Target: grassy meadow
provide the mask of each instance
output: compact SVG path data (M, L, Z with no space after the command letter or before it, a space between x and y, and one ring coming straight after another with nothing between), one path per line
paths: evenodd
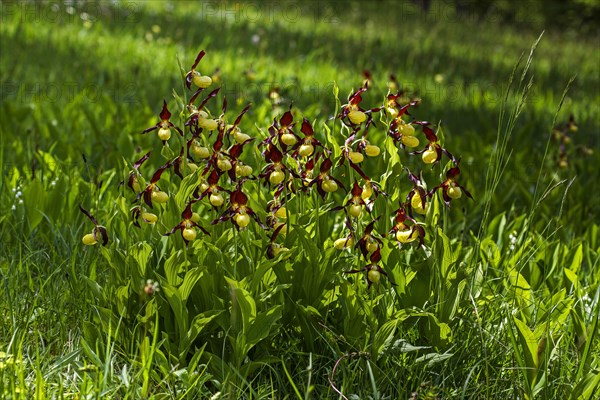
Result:
M600 186L600 45L597 27L585 33L548 26L527 13L519 25L505 23L491 15L458 14L446 1L434 1L426 14L409 1L212 2L208 1L1 1L0 12L0 397L8 399L553 399L592 399L600 397ZM195 69L213 82L195 98L184 82L200 50L207 52ZM361 105L368 122L350 119L351 95L363 87ZM159 138L160 129L140 134L166 118L181 130ZM448 149L431 162L424 161L428 143ZM299 145L308 136L307 124L314 128L314 154ZM286 111L291 110L293 135L283 138ZM247 178L233 172L243 163L254 168ZM404 126L412 126L419 144L412 147ZM171 116L159 117L165 99ZM413 193L423 193L423 214ZM375 153L364 148L366 133ZM427 126L437 133L436 142L426 132ZM387 96L400 92L394 105ZM388 133L399 123L397 138ZM254 140L237 139L241 131ZM459 167L458 178L447 174Z

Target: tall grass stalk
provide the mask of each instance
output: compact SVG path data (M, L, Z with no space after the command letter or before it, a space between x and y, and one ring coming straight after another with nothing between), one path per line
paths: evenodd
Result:
M500 183L511 158L512 150L509 150L509 145L519 117L525 106L528 95L533 85L533 76L529 77L528 73L533 60L535 51L543 35L543 31L532 45L527 59L521 72L519 80L515 87L515 79L518 75L518 71L522 63L524 54L518 59L513 68L506 87L500 109L495 144L489 158L489 166L486 171L485 186L482 202L483 206L482 217L477 236L477 240L474 247L474 254L471 258L470 265L472 271L478 271L481 259L480 246L489 223L490 213L495 197L499 183ZM473 291L475 287L476 272L471 277L469 297L476 313L478 314L476 296ZM491 385L490 379L492 372L487 362L485 364L486 397L490 396L489 389ZM487 358L486 338L482 325L478 323L479 335L484 354ZM483 269L483 282L487 276L487 271ZM512 93L517 94L516 100L512 99Z

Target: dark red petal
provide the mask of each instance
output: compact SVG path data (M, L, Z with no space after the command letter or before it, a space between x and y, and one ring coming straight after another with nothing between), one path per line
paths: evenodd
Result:
M251 104L248 104L241 112L236 119L233 125L235 127L237 127L241 121L241 120L245 113L247 113L251 106ZM234 129L233 127L232 129Z
M473 199L472 195L471 194L464 186L460 185L458 185L462 190L465 194L466 196L472 199Z
M109 240L108 237L106 228L100 226L96 228L99 230L102 238L102 245L105 246L107 245Z
M398 117L402 116L402 115L406 114L411 115L408 113L408 109L413 106L417 105L420 103L417 101L411 101L411 102L402 107L398 110Z
M97 220L86 210L80 205L79 204L79 208L82 213L89 219L95 224L93 225L98 225Z
M413 184L413 186L420 186L421 184L420 178L413 174L406 166L405 169L407 171L409 179Z
M192 209L192 202L189 202L184 210L181 215L184 220L188 220L191 219L193 214Z
M174 125L171 123L170 122L170 126L174 128L180 135L181 136L183 137L184 135L183 131L178 127Z
M423 188L419 187L418 189L417 187L417 193L418 193L421 200L421 207L424 208L426 203L426 196L427 194Z
M175 174L178 176L182 179L183 179L183 175L181 171L181 165L184 148L182 148L180 152L180 155L170 162L173 165Z
M275 137L277 135L278 129L273 125L272 125L268 128L269 136L270 137ZM268 137L267 140L269 139Z
M416 229L418 232L419 240L419 244L423 246L424 242L425 231L423 227L419 225L415 225Z
M207 96L201 103L198 107L198 110L201 110L206 104L209 100L217 95L221 88L217 88L215 89L207 95Z
M348 160L351 166L362 178L366 180L370 180L370 179L361 169L358 165L353 163L352 161Z
M351 234L348 236L349 238L354 236L354 229L352 225L352 223L349 217L346 217L346 218L345 222L344 222L347 229L350 230Z
M270 147L270 152L269 156L271 161L275 163L277 163L281 162L283 158L283 154L282 153L276 146L272 145Z
M215 150L215 153L218 153L221 149L223 146L223 135L225 135L221 132L220 131L213 145L213 149Z
M361 96L360 92L358 92L351 98L350 103L350 104L354 105L358 105L362 100L362 96Z
M171 162L167 162L166 164L160 167L159 168L154 174L151 180L151 184L153 184L159 181L161 176L165 170L166 170L171 167L172 163Z
M422 121L424 122L415 122L415 124L420 125L422 125L421 126L426 137L429 142L435 142L439 139L438 138L433 129L429 126L431 124L428 122Z
M351 95L349 99L349 103L352 105L358 105L362 100L362 98L361 93L365 92L368 88L368 84L366 81L365 84L358 90L353 94Z
M351 274L363 272L363 270L359 270L351 269L353 270L344 271L343 273L347 274Z
M363 256L364 257L366 257L368 253L367 246L367 234L364 234L366 235L362 237L357 244L357 245Z
M447 179L453 179L460 174L460 170L458 166L456 166L449 169L446 174Z
M323 199L326 197L327 193L323 190L322 185L322 178L321 180L319 176L317 183L317 190L319 194ZM315 180L313 180L309 186L312 186L313 182L315 182Z
M381 259L380 248L378 247L376 251L370 256L370 261L375 264L379 262Z
M228 151L229 155L232 160L237 160L240 155L242 154L243 148L243 144L236 144Z
M311 159L306 162L305 167L305 171L310 171L314 170L314 159L311 158Z
M218 174L216 170L213 170L209 176L207 180L208 184L211 186L215 185L218 183L219 177L220 176L219 173Z
M237 163L237 160L232 160L232 168L227 171L227 174L231 180L233 182L237 181L237 177L238 178L235 172Z
M195 226L199 228L203 233L209 236L210 236L210 233L203 227L197 224Z
M209 224L214 225L227 221L232 218L232 217L235 213L232 211L231 207L227 208L220 217L215 219Z
M191 97L189 101L188 102L188 106L192 105L193 104L200 93L206 89L202 88L198 88Z
M274 247L273 243L271 243L267 248L267 258L269 259L273 259L275 257L274 252L273 246ZM271 239L272 242L275 239Z
M293 121L293 116L291 112L292 111L290 110L286 112L285 112L281 118L280 118L279 122L281 126L282 127L286 127L290 125ZM291 109L291 105L290 108Z
M276 227L272 235L271 236L270 240L273 242L277 237L283 228L284 228L285 224L282 224Z
M134 193L136 193L133 187L133 184L135 180L135 175L133 172L129 174L127 185Z
M266 230L267 228L268 227L264 225L258 216L252 209L248 208L247 207L247 212L257 223L263 230ZM277 228L282 229L285 224Z
M226 112L227 108L227 100L225 96L224 95L222 106L221 108L223 116Z
M145 130L141 132L141 134L145 134L152 131L157 129L160 125L160 124L161 123L157 124L156 125L146 129Z
M380 217L376 218L365 227L365 236L370 235L374 228L374 225L379 218Z
M230 199L233 204L236 204L244 206L247 204L248 198L241 190L235 190L231 195L231 199Z
M452 199L449 197L447 193L448 187L443 187L443 199L446 205L449 206Z
M428 197L432 197L435 192L439 189L445 187L446 183L446 182L443 183L431 189L427 194Z
M141 211L139 207L134 207L131 212L134 226L140 228L139 220L141 213Z
M171 114L168 109L167 106L166 100L163 100L163 107L161 113L160 112L160 117L162 121L167 121L170 119L171 115Z
M153 208L152 201L152 190L153 190L151 186L149 186L144 190L143 194L144 202L151 208Z
M312 126L308 120L307 118L303 118L303 120L301 128L301 132L307 137L311 137L314 135L314 131Z
M164 234L164 236L168 236L171 235L179 230L183 231L184 227L184 224L182 223L180 223L176 226L170 231Z
M194 70L198 64L205 55L206 54L204 50L201 50L198 54L195 60L193 65L192 65L191 69Z
M150 151L147 153L134 163L134 169L136 169L136 170L150 157L151 151Z
M404 223L404 222L407 218L405 209L402 207L395 211L395 221L398 223Z
M332 165L331 159L327 158L326 159L325 158L321 164L320 168L320 172L322 173L326 173L331 169Z

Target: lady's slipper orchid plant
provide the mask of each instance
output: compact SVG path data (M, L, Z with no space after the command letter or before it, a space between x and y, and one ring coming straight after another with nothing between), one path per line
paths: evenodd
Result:
M253 137L245 132L242 121L250 111L250 104L246 105L231 123L227 118L227 99L223 96L219 116L211 112L211 106L220 94L220 88L215 88L207 94L203 91L216 82L210 76L201 74L197 69L206 52L200 51L185 78L185 86L192 91L188 101L183 101L187 112L181 114L184 131L175 126L164 99L159 122L142 133L157 130L164 147L174 129L184 138L178 156L167 146L160 152L168 161L155 171L147 185L140 170L149 162L150 151L134 162L126 183L136 196L130 212L134 226L140 228L143 223L153 226L159 221L173 221L164 213L176 204L186 204L179 223L164 235L169 236L179 231L186 246L197 237L198 230L208 235L210 229L228 229L223 222L231 221L234 229L241 234L260 232L268 236L267 258L275 258L289 250L290 242L298 238L287 231L300 226L305 220L297 212L306 202L316 209L317 219L329 214L336 233L333 248L345 251L341 256L346 257L356 252L370 262L364 268L345 271L349 274L364 272L368 289L388 274L383 270L381 254L387 244L401 249L411 242L425 248L427 226L422 220L435 200L434 193L441 188L443 201L448 204L464 195L472 199L471 194L455 180L460 173L457 159L442 146L431 123L415 119L411 114L420 103L418 99L409 99L393 75L390 79L392 86L382 105L365 109L362 103L375 78L366 70L362 86L352 91L347 101L332 119L342 120L339 138L327 128L327 136L290 105L288 109L273 117L265 132L258 126L259 136ZM440 164L444 153L453 164L442 183L428 191L423 171L415 174L407 167L411 163L397 156L394 162L405 168L390 166L384 175L374 175L396 150L419 147L421 130L428 143L423 150L404 153L410 156L418 155L425 164ZM92 245L99 241L107 243L106 229L98 225L95 219L82 209L95 225L94 231L84 237L83 242ZM171 168L180 179L171 179L164 191L157 185L164 172ZM191 209L196 206L199 213L210 212L213 228L200 226L201 216ZM389 198L400 199L398 208L389 216ZM378 232L375 225L380 218L385 219L387 233ZM160 214L151 212L155 203L166 204ZM319 214L320 207L345 213ZM384 147L377 141L388 136L393 139ZM350 192L345 196L339 189L346 191L345 185L351 186ZM399 176L406 173L409 183ZM277 104L284 102L278 94ZM295 131L301 119L299 134ZM383 111L378 120L373 117ZM385 191L394 190L390 197ZM373 219L376 210L379 216Z
M157 184L161 177L164 172L172 166L172 162L169 161L158 169L154 174L150 182L144 190L138 193L134 203L138 201L142 196L144 200L148 207L153 208L153 202L162 204L168 202L170 196L165 192L160 190Z
M83 236L82 240L83 244L88 246L95 245L98 241L102 240L102 245L105 246L108 244L108 236L106 228L103 226L99 225L95 217L93 216L86 210L80 205L79 208L80 210L94 225L92 232L87 234Z
M248 201L247 195L242 192L240 183L237 189L230 194L230 205L220 217L211 222L211 224L215 224L227 221L228 220L232 220L237 229L245 229L249 224L252 217L264 230L265 227L260 220L254 210L247 205Z
M356 127L366 121L372 120L372 113L381 111L380 107L373 108L368 110L363 109L360 105L363 99L362 94L368 90L368 80L362 87L349 96L348 103L342 106L342 110L337 117L347 124L352 127Z
M451 201L461 198L463 192L469 198L474 199L470 193L465 187L461 185L456 181L456 177L460 174L460 169L457 162L455 165L446 172L446 180L441 184L432 189L432 190L429 194L431 197L438 189L442 189L443 200L448 207Z
M404 205L402 205L395 211L394 224L389 233L394 235L397 241L399 246L403 244L412 242L418 239L420 245L424 245L425 230L415 219L409 216L406 212Z
M344 272L347 274L351 274L365 272L368 289L374 284L378 285L381 279L381 274L389 278L388 274L378 264L381 260L380 249L377 249L369 258L370 263L361 269L358 270L354 269ZM394 286L397 286L393 282L389 282Z
M171 137L171 128L173 128L182 136L184 135L182 130L176 126L170 121L171 115L167 107L166 100L163 100L163 107L161 112L159 116L160 120L157 124L142 131L142 135L158 129L158 136L164 146Z
M183 239L187 247L189 242L195 240L197 236L196 228L200 229L205 235L211 235L206 229L201 226L194 220L194 216L192 210L192 202L189 202L184 210L181 215L182 219L181 222L164 235L168 236L178 231L180 231Z
M196 86L201 90L209 87L212 83L212 78L208 76L203 75L199 72L195 70L201 60L206 54L204 50L201 50L197 56L192 66L190 71L186 74L185 78L185 82L188 89L191 89L192 82Z

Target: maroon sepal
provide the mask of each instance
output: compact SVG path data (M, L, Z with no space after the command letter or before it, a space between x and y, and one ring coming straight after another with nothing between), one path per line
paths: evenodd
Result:
M186 74L185 79L186 85L189 90L191 88L191 84L193 80L193 75L198 64L204 56L206 54L204 50L201 50L197 56L193 65L192 66L190 71Z

